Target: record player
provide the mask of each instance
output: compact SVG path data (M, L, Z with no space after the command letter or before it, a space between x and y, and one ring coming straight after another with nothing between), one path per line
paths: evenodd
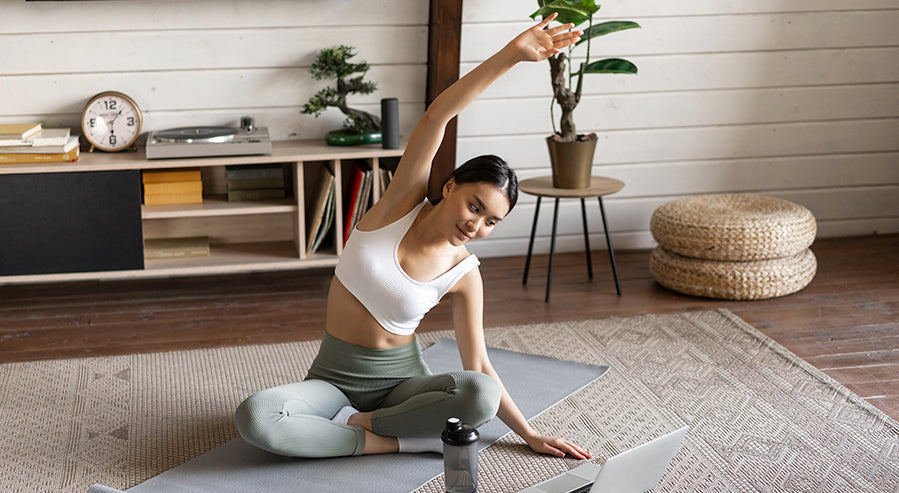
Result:
M203 157L271 154L272 145L267 127L256 127L251 117L243 117L241 121L241 128L235 128L224 126L203 126L181 127L150 132L147 139L146 154L147 159Z

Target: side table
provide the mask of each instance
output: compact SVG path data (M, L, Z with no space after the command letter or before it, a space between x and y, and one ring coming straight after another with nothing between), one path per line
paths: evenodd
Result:
M589 279L593 278L591 254L587 222L585 199L594 197L598 199L599 206L617 293L619 297L621 293L616 263L607 223L602 197L616 193L624 187L624 183L616 179L599 176L592 176L590 187L575 189L567 189L552 187L552 176L543 176L519 181L519 189L524 192L537 197L536 205L523 278L523 285L527 282L542 197L549 197L554 199L554 209L550 253L546 289L545 302L549 302L550 296L557 227L559 204L561 198L579 198L581 203L582 218L588 273Z

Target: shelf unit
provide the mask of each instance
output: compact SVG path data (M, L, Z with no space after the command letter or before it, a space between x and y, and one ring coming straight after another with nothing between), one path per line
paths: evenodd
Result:
M0 175L49 173L96 172L100 171L201 169L204 183L204 202L197 204L141 206L141 226L144 239L189 236L210 236L210 256L169 259L145 259L143 269L18 275L0 275L0 284L125 279L286 270L335 265L342 251L344 200L352 167L361 165L371 169L394 168L404 149L384 149L379 145L332 147L320 141L274 141L272 155L148 160L142 150L132 153L83 153L77 162L0 165ZM228 202L222 192L224 166L249 166L274 163L287 165L293 196L287 199L245 202ZM306 198L323 167L329 168L335 176L336 209L334 222L326 244L310 256L306 256ZM373 175L372 201L379 199L380 177L376 171Z

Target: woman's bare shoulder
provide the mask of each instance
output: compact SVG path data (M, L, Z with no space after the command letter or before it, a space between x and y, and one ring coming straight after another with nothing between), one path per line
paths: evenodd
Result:
M357 228L362 231L371 231L376 230L393 223L402 218L416 207L423 201L423 197L407 197L403 200L391 200L386 195L371 207L357 224Z

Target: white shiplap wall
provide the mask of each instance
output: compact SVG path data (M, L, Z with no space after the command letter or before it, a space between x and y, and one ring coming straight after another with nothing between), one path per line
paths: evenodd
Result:
M574 115L580 131L600 134L593 172L625 181L625 190L605 200L615 248L647 248L655 245L648 230L649 218L657 205L686 195L743 191L781 197L807 206L817 217L820 237L899 232L899 28L899 2L892 0L693 0L679 2L644 0L604 2L598 20L626 19L638 21L644 28L612 34L593 44L594 57L618 56L632 59L641 70L638 76L589 76L585 81L585 94ZM517 168L522 178L549 174L549 161L543 138L551 132L549 66L545 62L517 66L460 115L458 161L486 152L501 155ZM463 10L462 74L468 71L528 25L536 4L533 0L466 0ZM523 195L519 205L491 237L472 248L482 256L524 254L536 199ZM582 250L579 204L575 201L562 201L557 249ZM536 248L547 253L552 216L551 202L543 200ZM605 248L596 201L591 201L588 210L593 248ZM583 57L583 47L574 52Z
M119 90L133 97L144 111L144 131L188 125L236 125L242 115L254 115L258 126L268 126L273 139L321 138L326 131L341 127L344 118L337 109L330 109L321 118L300 114L301 107L316 91L332 82L314 81L307 70L320 49L345 44L358 48L354 61L367 60L372 66L367 79L379 82L379 90L371 95L351 97L350 105L378 113L381 97L399 97L402 133L408 135L424 108L427 61L428 3L399 0L366 1L290 0L143 0L88 2L32 2L5 0L0 3L0 122L41 121L47 126L69 126L80 130L80 114L89 97L103 90Z
M704 0L605 2L601 17L638 20L645 28L608 36L595 45L596 53L632 58L641 68L638 76L596 76L586 81L587 94L575 114L581 130L600 133L595 172L625 180L626 189L606 201L616 248L641 248L653 245L647 229L650 214L657 205L680 196L721 191L751 191L780 196L809 206L818 218L820 236L899 232L899 29L899 3L895 0ZM318 119L299 113L302 104L325 83L311 80L307 70L319 49L343 43L358 47L359 57L371 63L370 79L380 83L378 93L356 98L353 105L376 112L381 97L400 98L401 132L407 136L424 107L426 74L428 2L407 0L360 1L294 0L145 0L86 2L30 2L0 1L0 122L43 121L46 126L77 126L86 99L104 89L120 90L134 97L144 110L145 131L184 125L235 124L241 115L252 115L278 139L316 138L341 125L343 118L335 109ZM518 66L460 116L458 160L484 153L499 153L516 166L523 178L548 173L548 159L542 138L550 132L548 67L545 62ZM527 18L537 4L532 0L465 0L461 68L464 73L530 24ZM526 196L501 227L473 250L484 256L524 254L535 200ZM564 202L559 249L582 249L577 202ZM551 209L543 208L538 249L547 252ZM604 248L595 202L590 215L593 246Z

